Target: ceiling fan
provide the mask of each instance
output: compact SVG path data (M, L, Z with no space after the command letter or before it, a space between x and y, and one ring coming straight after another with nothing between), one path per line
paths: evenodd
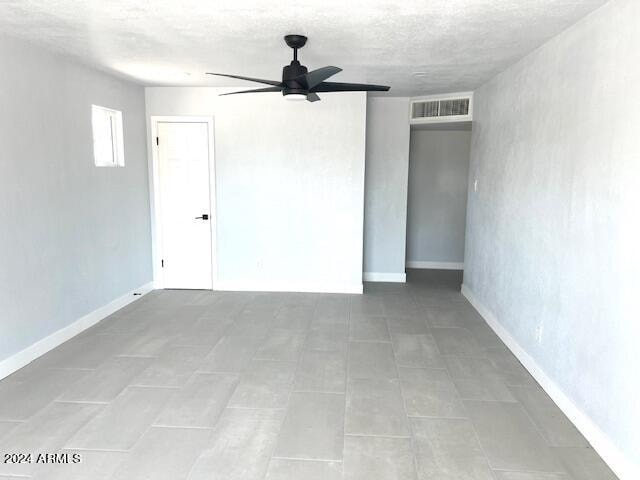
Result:
M343 70L334 66L327 66L309 72L307 68L298 61L296 52L306 44L307 37L300 35L286 35L284 39L288 46L294 50L293 59L289 65L283 67L282 81L269 80L226 74L206 72L208 74L250 81L270 85L270 87L227 93L220 95L229 95L246 93L269 92L281 92L286 99L297 100L306 100L310 102L320 101L320 97L316 93L331 92L358 91L389 91L389 86L365 84L332 82L325 81L325 80Z

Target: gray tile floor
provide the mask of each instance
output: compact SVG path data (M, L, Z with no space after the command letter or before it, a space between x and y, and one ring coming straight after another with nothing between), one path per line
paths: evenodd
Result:
M412 271L407 284L367 284L363 296L309 294L155 291L0 382L0 453L33 454L58 453L81 456L81 463L39 464L0 464L0 477L23 476L39 479L110 479L333 480L602 480L615 478L600 458L459 293L461 277L458 272Z

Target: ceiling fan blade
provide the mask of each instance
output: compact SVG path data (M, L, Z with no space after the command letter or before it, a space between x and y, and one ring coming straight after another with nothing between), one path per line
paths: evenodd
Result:
M317 94L313 92L309 92L306 97L307 101L312 102L320 101L321 99Z
M205 72L206 74L211 75L227 77L237 79L266 84L276 86L281 86L283 82L277 81L262 79L248 77L235 75L216 73Z
M249 93L270 92L278 92L282 91L282 87L277 87L273 86L275 87L269 87L257 89L239 91L220 94L219 96L232 95L236 94Z
M319 84L328 78L342 71L342 69L338 67L332 66L326 66L296 77L296 81L302 79L307 82L306 83L308 89L312 88Z
M368 84L346 83L334 82L322 82L310 90L314 92L330 92L353 91L387 91L391 88L387 86Z

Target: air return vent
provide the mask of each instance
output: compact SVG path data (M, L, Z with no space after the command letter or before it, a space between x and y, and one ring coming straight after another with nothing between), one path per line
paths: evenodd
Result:
M435 123L464 122L471 121L472 117L472 93L464 93L465 94L440 95L415 99L411 99L411 116L410 121L412 124L421 123Z

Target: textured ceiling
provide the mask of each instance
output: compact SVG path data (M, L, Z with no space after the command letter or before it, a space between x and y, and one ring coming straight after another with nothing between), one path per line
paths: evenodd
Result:
M279 79L282 66L291 60L291 51L281 39L285 33L299 33L309 36L307 46L300 51L300 60L310 69L333 64L345 69L331 80L390 84L392 96L472 90L588 13L607 2L603 0L283 0L276 1L246 0L1 0L0 5L0 33L27 39L50 49L73 56L83 62L147 85L242 85L246 83L204 76L205 70Z

